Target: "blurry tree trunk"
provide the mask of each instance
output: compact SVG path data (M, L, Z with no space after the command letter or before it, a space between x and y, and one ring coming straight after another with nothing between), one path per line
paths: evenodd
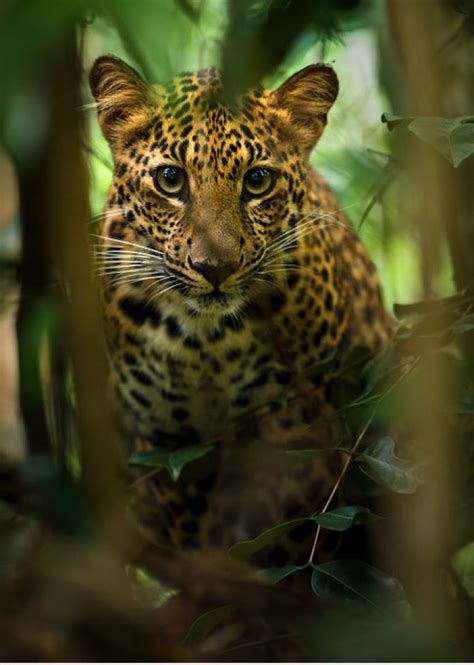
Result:
M473 115L474 109L474 44L472 36L464 27L465 15L456 9L456 3L443 1L441 5L439 28L441 51L445 73L445 85L442 94L442 113L447 116ZM450 169L448 165L444 166L450 175L451 202L450 215L447 221L447 229L456 285L460 291L474 281L474 264L472 256L472 250L474 246L474 194L473 190L474 174L474 157L466 160L456 169Z
M408 94L406 112L411 115L437 115L450 117L472 115L474 107L474 47L472 35L462 27L466 16L456 9L456 3L444 0L417 0L417 2L388 0L387 9L392 35ZM472 251L474 244L474 193L471 186L474 181L474 158L467 159L456 169L442 159L437 157L432 159L438 172L437 178L445 183L445 191L439 229L433 227L431 220L422 241L432 245L439 242L440 229L446 234L451 257L454 281L459 291L465 288L474 278ZM425 288L430 281L431 267L425 267ZM430 61L420 53L429 49ZM428 193L436 202L436 189ZM430 233L435 235L431 238L425 237ZM413 41L406 38L407 33ZM428 26L430 35L426 34Z
M33 160L27 162L21 161L17 163L22 227L22 260L20 278L21 294L17 320L19 367L19 381L20 403L29 451L34 454L51 452L51 443L46 418L43 388L40 365L40 358L47 333L46 320L51 311L46 308L53 305L51 287L53 280L52 270L53 264L52 247L49 235L50 205L50 192L45 185L43 168L48 164L52 137L46 136Z
M65 303L67 335L67 345L72 362L78 410L78 426L82 467L82 477L86 495L96 510L104 517L122 501L121 460L117 436L108 399L106 358L96 290L92 282L87 234L90 211L88 201L88 175L81 145L82 125L80 87L80 71L76 51L74 30L70 30L62 50L52 64L49 97L51 101L51 123L54 128L54 140L51 146L51 218L54 253L63 280L70 290L70 299Z
M98 517L104 518L123 504L123 471L117 436L107 396L107 364L96 291L91 276L87 232L90 213L88 202L88 174L81 147L82 125L79 66L77 62L75 32L72 25L60 47L40 64L38 87L46 112L47 126L42 137L41 149L27 165L19 165L23 237L22 294L18 325L19 331L22 407L31 452L39 452L51 449L42 393L44 378L39 370L41 339L32 347L32 336L35 332L33 316L42 304L52 301L58 305L58 297L52 292L53 270L64 287L61 306L64 320L61 340L51 337L52 368L64 373L64 360L60 350L64 347L71 361L74 379L83 485L87 499ZM37 315L39 321L48 321L48 316L41 312ZM30 398L32 379L35 389L34 401ZM65 388L63 384L59 389L64 394Z
M432 0L423 0L415 2L408 0L388 0L387 9L390 31L395 49L395 56L400 67L402 87L405 94L406 113L410 115L431 116L439 114L441 109L442 71L436 46L435 14ZM422 274L423 296L428 299L433 297L433 278L437 271L443 232L443 220L447 210L443 210L445 205L444 192L440 193L438 186L442 175L439 171L440 161L429 147L414 139L411 143L412 149L406 157L404 166L408 169L410 181L415 176L413 183L414 199L407 197L407 203L411 201L415 208L411 212L411 218L414 223L413 228L417 228L420 247ZM413 169L414 161L418 165Z
M428 615L432 624L448 632L455 627L455 619L448 608L450 604L443 572L452 547L452 535L449 529L453 507L453 488L449 472L454 451L451 441L446 405L453 398L454 382L441 353L435 347L427 348L426 341L420 336L419 347L412 350L420 359L416 374L405 394L403 407L408 419L409 444L416 452L421 463L427 464L425 484L418 493L409 515L399 513L397 537L404 575L409 582L411 595L419 611ZM442 17L441 9L431 0L387 0L387 12L391 34L401 71L401 80L406 96L406 114L427 116L442 115L447 86L446 70L439 49L439 28ZM454 169L442 161L432 148L412 137L405 152L404 172L406 179L401 190L400 208L407 210L408 224L418 231L424 296L429 299L433 294L433 280L437 270L443 237L449 233L453 207L452 193ZM453 254L453 262L457 261L457 255Z
M464 23L467 19L463 13L454 10L456 3L452 0L442 2L441 18L439 29L443 46L441 53L445 70L445 85L442 96L443 114L447 116L474 115L474 41L472 33L465 28ZM473 257L474 241L474 157L470 156L455 169L448 164L443 164L449 195L449 210L446 220L447 235L452 263L454 281L459 291L469 287L474 294L474 261ZM462 343L469 375L474 377L474 333L471 332L463 336Z

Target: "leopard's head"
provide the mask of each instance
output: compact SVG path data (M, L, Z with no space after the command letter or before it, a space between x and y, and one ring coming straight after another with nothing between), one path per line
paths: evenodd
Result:
M338 94L338 80L333 68L323 64L311 65L295 74L274 91L261 88L251 91L230 107L222 102L222 77L216 68L181 75L166 86L150 86L130 67L114 56L103 56L95 62L90 74L91 89L97 104L99 121L114 157L114 192L111 200L126 222L127 238L161 256L162 270L157 272L157 294L166 290L166 297L185 299L187 307L200 314L235 313L270 276L277 256L291 249L292 231L303 217L310 153L324 130L328 113Z

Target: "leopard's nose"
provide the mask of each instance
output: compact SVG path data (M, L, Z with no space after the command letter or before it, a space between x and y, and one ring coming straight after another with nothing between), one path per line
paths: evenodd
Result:
M239 262L225 262L213 264L214 263L198 262L191 262L192 268L198 272L210 283L216 287L222 283L231 275L236 272L239 266Z

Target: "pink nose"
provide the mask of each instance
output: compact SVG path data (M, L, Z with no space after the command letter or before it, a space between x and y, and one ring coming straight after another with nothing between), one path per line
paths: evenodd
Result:
M239 266L238 262L230 262L213 264L209 263L199 262L195 263L191 261L192 268L200 273L208 282L215 286L217 286L226 280L231 274L235 273Z

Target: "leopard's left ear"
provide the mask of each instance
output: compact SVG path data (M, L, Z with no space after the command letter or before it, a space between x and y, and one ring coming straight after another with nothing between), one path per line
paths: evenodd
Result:
M331 66L324 64L314 64L306 67L293 75L270 95L270 102L277 110L283 110L287 120L303 146L309 150L315 145L324 130L327 120L327 115L338 95L339 87L337 75Z
M113 150L118 140L126 138L127 132L133 131L135 124L139 124L142 120L141 116L146 116L147 109L151 95L151 89L134 69L117 57L112 55L104 55L95 61L90 72L89 79L91 91L97 103L99 122L103 132Z

